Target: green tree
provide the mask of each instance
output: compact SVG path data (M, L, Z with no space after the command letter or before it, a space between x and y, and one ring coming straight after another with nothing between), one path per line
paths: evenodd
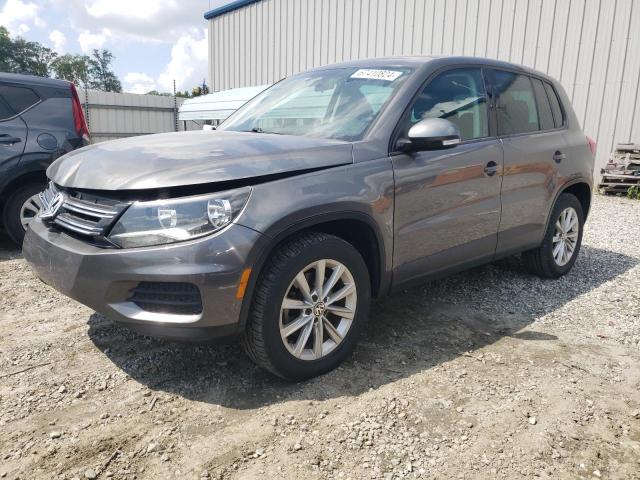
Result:
M0 71L29 74L46 77L49 76L51 64L57 55L54 51L36 42L29 42L20 37L12 39L5 27L0 26Z
M6 28L0 25L0 71L7 72L11 72L12 70L11 60L13 55L13 43L10 38L8 32Z
M122 84L111 69L113 54L108 50L94 50L92 56L67 54L59 56L55 52L39 43L27 41L20 37L11 38L6 27L0 26L0 72L22 73L46 77L52 74L57 78L67 80L79 85L86 85L90 88L110 92L122 92Z
M203 80L203 84L197 86L192 89L192 96L195 97L208 94L209 93L209 89L205 82Z
M122 92L122 86L116 75L111 69L111 63L113 59L113 55L110 51L105 49L101 50L94 49L92 56L87 60L88 64L88 87L107 92Z
M88 79L89 57L85 55L80 55L66 54L56 58L51 64L51 68L56 78L67 80L79 85L83 85L87 83Z
M171 93L165 92L160 92L156 90L152 90L146 93L148 95L167 96L172 96Z

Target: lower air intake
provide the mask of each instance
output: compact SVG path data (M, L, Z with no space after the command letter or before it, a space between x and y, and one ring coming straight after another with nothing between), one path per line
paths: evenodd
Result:
M195 315L202 312L202 303L199 290L195 285L188 283L166 282L140 282L136 287L131 290L132 296L127 300L134 303L139 307L147 312L182 315Z

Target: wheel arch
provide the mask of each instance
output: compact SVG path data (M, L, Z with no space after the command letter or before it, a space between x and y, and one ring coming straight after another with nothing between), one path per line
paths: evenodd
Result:
M554 206L560 194L565 193L570 193L577 197L582 206L585 221L586 220L591 207L592 193L591 185L583 180L577 180L565 185L560 190L554 201Z
M542 235L543 237L550 220L551 215L559 197L564 193L570 193L576 196L580 202L583 208L584 220L586 221L591 204L592 190L591 182L583 178L576 178L564 184L559 188L557 190L548 210L545 228Z
M45 170L34 170L24 172L12 179L5 185L0 192L0 209L3 209L6 202L9 197L13 193L19 188L24 185L31 182L41 182L46 183L47 179L46 172Z
M275 228L263 235L254 248L255 254L250 255L252 271L243 298L240 316L240 332L245 328L255 288L264 267L271 253L280 245L287 240L306 231L317 231L337 236L352 244L362 255L370 274L372 297L382 296L388 292L391 280L386 263L385 246L382 235L374 220L366 213L355 211L318 214L301 221L297 221L284 228Z

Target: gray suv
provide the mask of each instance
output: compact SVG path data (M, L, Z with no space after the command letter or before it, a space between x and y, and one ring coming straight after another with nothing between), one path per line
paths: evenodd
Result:
M287 379L306 379L333 369L352 351L367 319L370 299L418 282L522 252L526 267L542 277L557 278L569 272L576 260L591 200L594 142L584 136L560 83L541 73L515 65L486 59L413 57L364 60L323 67L289 77L254 98L214 131L172 133L125 139L86 147L59 158L48 170L49 186L41 195L43 207L27 232L23 253L45 283L142 334L194 341L239 333L246 353L258 364Z

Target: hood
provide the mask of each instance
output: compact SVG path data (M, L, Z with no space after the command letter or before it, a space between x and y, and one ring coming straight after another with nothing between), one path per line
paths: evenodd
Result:
M247 179L255 177L342 165L353 162L351 144L340 141L304 137L246 132L208 131L192 131L133 137L93 145L72 152L56 160L47 170L47 176L57 184L66 187L97 190L130 190L163 188Z

